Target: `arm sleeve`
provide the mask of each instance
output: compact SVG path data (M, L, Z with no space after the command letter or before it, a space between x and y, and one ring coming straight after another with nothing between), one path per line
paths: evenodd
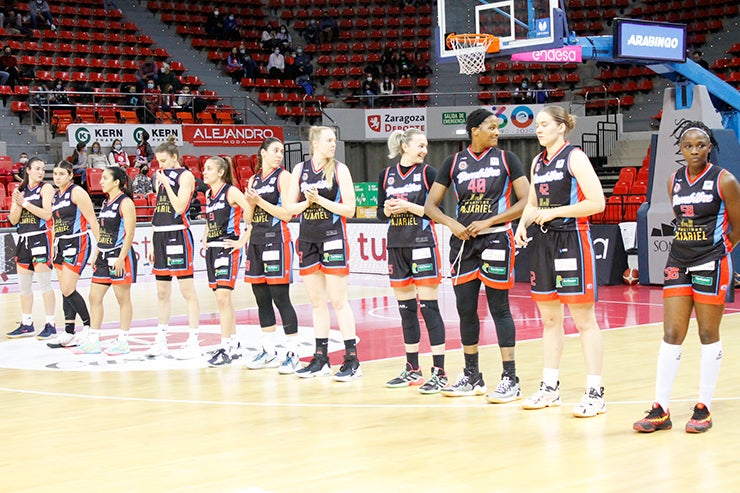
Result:
M377 218L382 221L386 221L390 218L384 214L384 203L387 197L384 186L385 176L387 169L388 168L384 168L380 173L378 177L378 188L377 211Z
M439 183L449 189L451 183L451 179L450 175L453 161L453 156L448 156L443 162L436 174L435 182Z

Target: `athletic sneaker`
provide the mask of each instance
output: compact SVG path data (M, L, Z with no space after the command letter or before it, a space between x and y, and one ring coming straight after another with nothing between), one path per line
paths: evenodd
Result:
M300 363L300 360L297 355L293 352L288 352L283 360L280 364L277 370L279 374L290 374L295 373Z
M47 342L47 346L54 349L59 348L77 346L77 340L74 334L69 333L65 332L60 332L51 341Z
M456 383L441 389L441 394L448 397L469 396L481 395L486 393L487 389L483 379L482 373L473 373L473 371L466 367L461 375L459 375Z
M228 351L230 359L233 361L242 358L243 355L242 350L241 343L236 343L238 344L234 347L230 347Z
M404 369L399 376L390 380L386 383L386 387L391 388L399 388L411 386L418 386L424 384L424 379L420 368L414 369L411 364L407 362Z
M108 347L104 352L106 355L113 356L124 355L130 353L130 349L129 345L128 340L122 341L117 338L114 342L112 346Z
M29 337L34 335L35 329L32 322L29 326L21 323L18 328L6 334L8 338L16 338Z
M604 399L604 388L597 389L592 387L583 395L581 400L574 408L572 414L576 417L592 417L606 413L606 405Z
M511 377L503 373L501 380L495 390L486 395L486 401L493 403L505 403L515 401L521 399L521 390L518 377L511 378Z
M424 384L420 386L419 391L422 394L437 394L448 385L448 378L443 368L433 367L431 371L431 376Z
M232 359L223 347L212 353L211 357L208 361L208 365L212 367L219 367L231 364Z
M197 339L192 338L188 338L185 344L183 344L180 348L176 350L171 352L171 354L175 359L182 360L188 360L197 358L201 356L201 352L199 342Z
M101 354L102 350L101 344L98 338L92 339L94 338L89 338L80 346L79 351L84 354Z
M44 329L35 336L39 340L45 340L50 339L55 336L56 336L57 332L55 326L49 323L46 323Z
M344 362L337 373L334 374L333 379L339 382L348 382L363 376L360 364L357 358L349 358L345 357Z
M272 354L267 353L264 348L260 352L251 359L246 365L247 368L254 370L268 368L278 368L280 365L280 361L277 352L273 352Z
M542 381L539 388L536 393L526 399L522 404L523 409L531 410L542 409L548 407L555 407L560 406L559 381L554 388L547 385Z
M697 403L694 407L692 416L685 426L685 431L688 433L703 433L709 430L712 426L712 419L709 411L703 403Z
M652 406L651 410L647 412L647 415L633 424L633 429L638 432L651 433L660 430L670 430L672 427L672 423L670 417L670 411L665 411L659 403L655 402Z
M301 378L310 378L318 376L329 376L331 373L331 367L328 358L318 355L314 355L308 365L295 371L295 374Z
M156 338L152 345L144 352L144 356L148 358L155 358L166 355L168 351L166 339L162 339Z

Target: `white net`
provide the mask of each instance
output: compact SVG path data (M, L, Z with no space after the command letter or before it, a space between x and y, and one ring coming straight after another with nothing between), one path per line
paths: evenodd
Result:
M485 56L488 49L495 39L493 36L483 35L462 35L458 36L452 35L448 40L453 52L458 60L461 74L472 75L485 71Z

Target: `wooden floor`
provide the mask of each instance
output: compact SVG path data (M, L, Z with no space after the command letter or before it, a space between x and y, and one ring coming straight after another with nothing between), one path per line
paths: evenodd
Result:
M386 389L383 383L398 373L404 362L402 356L363 361L364 378L343 384L325 378L306 381L269 370L251 371L238 367L148 371L80 371L13 369L0 362L0 492L368 492L651 491L735 491L740 468L735 452L740 434L740 403L739 310L729 308L723 324L724 362L713 408L715 427L705 435L691 436L682 431L698 393L699 346L694 327L688 340L672 396L673 430L644 435L633 432L630 425L648 409L653 393L656 354L661 334L660 323L605 329L607 414L593 419L574 419L569 412L580 397L584 380L579 338L568 337L561 371L562 407L537 411L523 411L519 404L491 405L481 397L453 398L420 395L416 389ZM518 369L525 395L535 391L541 375L541 340L533 339L517 343ZM501 365L497 347L492 345L481 349L481 366L490 387L497 383ZM152 282L137 285L136 318L140 321L154 317ZM377 310L378 304L367 300L388 300L388 288L353 284L351 297ZM18 293L0 294L0 305L11 325L18 319ZM447 354L447 370L454 375L462 366L462 353L454 348ZM513 296L512 305L516 315L530 310L526 296ZM641 297L650 290L651 309L660 310L654 288L632 288ZM455 319L449 293L443 295L445 319ZM203 289L202 313L213 311L212 295ZM253 303L242 285L234 296L247 307ZM300 282L293 289L295 303L306 303ZM399 341L398 321L383 321ZM310 322L304 305L298 315L304 325ZM0 336L0 346L19 344ZM430 365L429 355L421 356L424 368ZM175 302L174 314L182 313L182 306ZM38 351L51 351L38 341ZM373 337L365 334L366 347Z

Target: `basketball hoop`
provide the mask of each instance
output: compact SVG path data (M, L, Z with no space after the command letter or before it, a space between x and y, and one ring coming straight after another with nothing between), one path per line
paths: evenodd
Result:
M460 34L452 33L446 38L446 43L458 60L461 74L472 75L485 71L485 57L486 53L498 53L500 50L499 38L493 35L473 33L467 34Z

